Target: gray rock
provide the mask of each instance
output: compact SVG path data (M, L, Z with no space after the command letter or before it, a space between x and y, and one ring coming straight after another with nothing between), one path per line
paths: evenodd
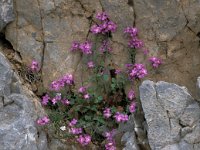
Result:
M123 142L125 142L125 148L124 146L123 150L139 150L138 144L136 140L135 133L136 132L126 132L123 136L121 140Z
M48 149L47 145L47 141L46 134L38 129L35 123L36 119L40 116L44 115L44 112L41 106L37 100L29 91L22 87L19 79L12 69L10 65L1 52L0 55L0 95L1 99L0 112L0 150L14 150L18 149L23 150L46 150Z
M0 31L9 23L14 20L14 16L13 5L13 0L1 0L0 3Z
M195 145L200 142L200 108L197 102L194 100L185 87L181 87L175 84L164 82L162 81L155 83L151 81L147 80L142 83L139 89L140 89L140 96L143 109L148 126L148 130L147 130L149 142L151 149L156 150L169 150L167 149L174 150L194 150Z
M199 100L200 98L200 77L198 77L197 80L197 93Z

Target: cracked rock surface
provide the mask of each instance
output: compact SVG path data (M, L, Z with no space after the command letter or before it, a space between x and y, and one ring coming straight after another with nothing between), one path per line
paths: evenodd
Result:
M11 0L1 0L0 3L0 31L9 23L14 20L14 16L13 5L13 1Z
M149 143L152 150L200 150L200 109L199 105L188 92L186 88L178 86L178 85L161 81L156 83L153 82L153 81L145 80L140 87L140 95L141 101L147 124L147 130Z
M23 150L43 150L47 149L47 141L46 134L36 128L35 120L40 116L44 114L43 109L35 97L33 97L33 92L32 94L25 89L23 89L19 80L19 79L12 69L9 63L2 53L0 53L0 123L0 150L14 150L18 149Z
M84 41L87 39L94 39L94 36L90 34L89 30L96 13L102 10L108 12L110 18L118 24L118 30L112 34L112 43L113 51L111 57L112 66L116 66L123 69L125 63L128 63L129 55L127 51L127 41L123 34L123 29L128 26L135 26L139 28L139 35L145 44L145 49L149 49L149 55L161 57L164 63L157 72L153 71L149 64L146 64L151 73L148 78L154 81L163 80L186 86L194 96L196 79L199 75L200 67L200 49L199 45L200 27L200 7L199 0L170 0L166 1L156 0L72 0L13 0L15 16L15 21L8 25L5 32L7 40L11 42L15 50L19 51L25 63L29 65L33 58L38 61L42 67L43 81L44 86L48 87L50 82L58 78L66 73L71 73L75 75L77 85L88 76L88 72L82 72L82 56L77 53L70 53L69 51L72 41ZM143 62L148 62L146 56L139 50L135 58L137 63Z

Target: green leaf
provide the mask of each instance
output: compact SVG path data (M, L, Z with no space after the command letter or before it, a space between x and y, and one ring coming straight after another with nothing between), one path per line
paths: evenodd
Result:
M99 97L95 98L94 103L98 103L102 102L103 98L102 96L97 96Z
M109 76L106 74L104 74L103 77L104 80L107 81L109 80Z
M90 121L92 118L93 117L87 115L84 117L86 121Z
M100 117L97 117L93 119L95 120L102 124L105 124L105 122L104 118Z
M113 90L114 90L116 86L114 85L116 84L111 84L112 91Z
M117 108L113 106L111 108L112 113L113 113L117 112Z
M111 79L114 84L116 81L116 80L117 79L113 78Z

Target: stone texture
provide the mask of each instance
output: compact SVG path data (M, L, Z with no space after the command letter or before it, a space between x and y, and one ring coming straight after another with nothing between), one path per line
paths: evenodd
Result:
M39 116L44 115L43 109L37 100L33 95L33 93L31 93L27 90L22 87L18 77L13 71L12 68L1 52L0 55L0 111L0 150L14 150L18 149L23 150L46 150L48 149L47 145L47 141L46 134L42 131L37 128L35 121Z
M14 20L13 4L13 0L1 0L0 3L0 31L9 23Z
M127 132L123 135L122 140L122 142L125 142L125 148L124 146L123 150L139 150L139 147L138 147L136 139L135 134L134 132Z
M200 77L198 77L197 82L197 93L199 100L200 98Z
M141 102L147 123L147 128L148 138L151 149L156 150L180 150L184 149L189 150L195 150L197 145L200 141L200 108L198 103L194 100L185 87L181 87L175 84L164 82L162 81L155 83L153 81L145 80L140 87L140 94Z
M199 19L200 9L199 0L170 0L166 1L154 0L133 0L134 11L136 16L135 21L136 26L139 28L140 34L141 39L143 39L145 43L145 47L150 51L149 56L158 56L163 59L163 65L157 71L153 71L148 63L149 74L148 79L155 81L163 80L169 82L175 83L186 86L196 98L196 94L195 87L196 79L199 75L200 61L199 56L200 58L199 35L198 37L199 27ZM144 62L148 57L144 57L142 53L137 53L136 58L137 62Z
M32 59L36 59L42 66L43 80L45 87L48 87L49 83L59 77L66 73L71 73L75 75L76 83L79 85L82 79L88 76L88 75L82 72L82 59L81 55L69 52L72 41L76 40L79 41L85 41L88 37L93 38L89 31L92 22L95 18L95 13L101 11L104 9L110 14L110 18L118 24L118 31L113 34L113 50L114 48L112 62L117 66L123 67L123 66L127 61L128 53L124 53L126 46L122 43L126 42L123 37L123 29L127 26L131 26L134 19L133 12L133 8L127 4L129 0L123 1L119 0L115 1L101 1L97 0L93 1L83 0L84 1L62 0L52 0L48 1L36 0L15 0L16 6L15 11L18 19L7 27L6 33L6 37L12 44L15 50L19 51L25 63L29 65ZM27 11L31 5L31 10ZM122 16L127 16L127 19Z
M48 87L49 83L59 77L66 73L71 73L75 75L76 80L76 84L80 84L82 80L88 77L88 72L82 70L83 66L82 64L83 60L82 56L78 54L70 53L69 50L72 40L78 40L83 41L88 38L93 40L93 36L89 33L89 29L94 18L94 14L99 11L105 10L109 14L110 18L118 24L118 28L117 32L112 34L112 43L113 51L111 57L108 62L116 68L123 68L125 63L128 63L129 55L127 51L127 41L122 33L125 27L134 25L139 28L139 36L145 43L145 47L150 51L149 55L161 57L164 63L158 71L154 71L148 63L147 59L139 50L136 56L136 62L146 62L150 73L149 78L155 81L162 80L175 83L186 86L194 96L196 79L199 75L200 67L199 28L199 19L200 9L199 0L170 0L166 1L154 0L96 0L92 1L86 0L36 0L14 0L15 8L16 20L6 28L6 37L12 44L15 50L19 51L25 63L29 65L32 59L36 59L42 67L44 87Z

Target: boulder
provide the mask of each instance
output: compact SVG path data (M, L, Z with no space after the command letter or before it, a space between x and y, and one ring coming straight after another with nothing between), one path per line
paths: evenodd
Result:
M45 114L43 109L37 99L30 91L22 86L18 76L13 70L7 59L0 52L0 123L1 121L0 128L0 150L14 150L18 149L23 150L48 150L47 143L47 138L45 132L37 128L36 122L35 122L37 118Z
M140 97L142 106L147 124L147 128L148 138L151 149L156 150L166 150L170 149L177 150L197 150L199 146L198 144L200 141L200 131L199 133L200 125L200 109L199 105L193 98L185 87L182 87L175 84L161 81L156 83L152 81L147 80L142 83L139 89L140 91Z

